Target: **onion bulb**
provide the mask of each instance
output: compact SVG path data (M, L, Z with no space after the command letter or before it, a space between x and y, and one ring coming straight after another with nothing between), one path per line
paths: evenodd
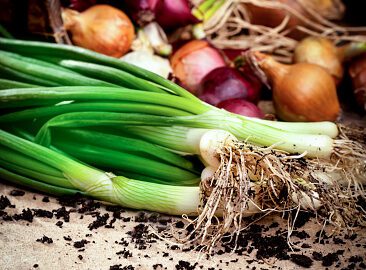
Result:
M198 23L199 21L192 13L192 6L191 1L187 0L124 0L120 1L123 7L133 20L136 23L140 26L144 26L149 23L155 21L161 26L164 30L169 31L192 24Z
M299 42L295 49L293 58L295 63L299 63L302 62L316 64L326 69L334 78L337 84L339 83L343 76L343 67L337 53L337 49L332 42L325 38L315 37L308 37Z
M157 74L167 79L169 75L172 71L169 61L166 59L147 51L136 51L128 53L121 58L121 60L148 70Z
M366 54L363 54L362 56L352 61L349 68L349 73L352 79L356 101L361 108L365 111L366 111Z
M239 98L247 100L252 102L257 103L259 99L261 87L261 83L255 78L253 80L251 76L246 76L246 73L241 74L240 72L233 68L229 67L220 67L213 70L206 75L201 81L198 96L200 99L212 105L216 105L221 102L228 99Z
M366 47L365 43L357 42L350 43L340 47L335 46L331 41L325 38L321 37L307 37L299 42L296 47L294 53L293 59L296 64L302 62L316 64L324 68L334 77L336 84L337 84L342 80L344 71L343 68L343 61L355 56L363 52L366 52Z
M186 0L161 0L157 2L155 9L155 20L167 31L176 29L180 27L183 27L187 25L194 24L198 23L199 21L192 13L192 6L190 1Z
M257 52L248 52L248 61L259 76L273 91L273 100L278 117L286 121L335 121L338 117L340 113L340 107L337 95L335 82L330 74L324 69L318 65L306 63L298 63L291 65L287 65L279 63L270 56Z
M182 85L184 87L192 93L196 93L199 85L203 77L211 71L216 68L220 67L225 66L224 60L219 51L214 48L210 46L208 42L200 40L194 40L187 43L176 51L171 58L171 64L173 71L174 75L178 78Z
M85 48L113 57L120 57L129 51L135 35L134 32L134 28L129 18L120 10L108 5L95 5L81 13L70 9L63 9L62 16L65 29L71 33L73 43L78 46Z
M245 116L259 118L263 118L264 116L263 112L254 104L250 102L243 99L229 99L219 103L216 107L221 108L233 113L239 114Z

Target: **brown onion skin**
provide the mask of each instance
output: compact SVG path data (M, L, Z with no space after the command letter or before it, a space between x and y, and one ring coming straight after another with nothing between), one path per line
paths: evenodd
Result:
M273 99L277 115L281 119L287 121L335 121L338 117L340 113L340 105L338 100L335 82L326 70L317 65L306 63L299 63L292 65L285 65L278 62L269 56L258 52L253 52L250 61L255 61L261 71L264 72L272 89L273 93Z
M67 9L64 10L62 15L65 29L71 32L72 36L72 40L75 45L85 48L110 56L119 58L129 51L133 40L135 36L134 29L132 23L125 13L120 10L108 5L95 5L81 13L73 10Z

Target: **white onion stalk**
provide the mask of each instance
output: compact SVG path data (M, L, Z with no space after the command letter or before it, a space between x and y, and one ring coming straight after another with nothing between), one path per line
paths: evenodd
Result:
M172 71L170 64L168 60L161 57L153 54L150 52L140 50L142 51L134 51L127 54L120 59L126 62L148 70L165 78L168 78L169 75Z
M159 24L155 22L151 22L143 28L143 32L144 32L151 45L156 53L163 56L167 56L171 54L172 52L172 45L169 44L167 37L164 31L160 26Z

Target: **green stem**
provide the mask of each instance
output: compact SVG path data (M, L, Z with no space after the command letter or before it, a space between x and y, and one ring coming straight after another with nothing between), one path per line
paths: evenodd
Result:
M4 160L4 159L0 158L0 163L2 167L19 175L21 175L35 179L37 179L42 182L55 186L66 188L74 188L73 186L66 178L62 177L57 177L49 175L30 169L25 168L21 166L16 165Z
M96 64L79 61L71 60L62 60L59 64L64 67L65 67L82 74L93 78L97 78L104 81L117 85L124 87L146 91L161 93L166 93L166 92L154 84L150 82L134 76L127 72L114 68Z
M60 84L52 81L37 77L15 70L14 69L3 66L0 65L0 76L1 78L10 79L14 79L21 82L33 84L41 86L61 86Z
M68 85L101 86L116 86L116 85L99 80L93 79L76 73L71 71L68 71L57 68L51 68L51 64L47 63L43 65L34 63L32 60L26 57L20 57L22 56L15 57L11 54L0 50L0 64L5 67L10 68L28 75L44 79L63 85ZM37 61L44 62L39 60Z
M148 92L128 89L120 87L119 88L105 87L69 86L71 87L33 88L4 90L0 91L0 107L5 108L13 108L25 106L48 105L67 100L74 100L83 101L87 100L108 101L128 101L132 102L156 104L168 107L172 107L177 109L195 114L198 114L207 111L209 107L201 103L195 103L188 99L172 95L159 93Z
M99 171L76 162L56 152L49 149L15 136L0 129L0 144L22 153L30 158L39 160L49 165L57 167L62 170L74 186L85 192L84 194L100 199L135 209L142 209L177 215L188 214L196 214L200 200L200 187L184 187L180 186L164 185L129 179L121 176L116 177ZM37 189L49 193L59 195L67 195L74 194L79 191L57 187L40 182L30 178L19 175L4 169L0 167L0 176L4 179L17 184Z
M60 130L59 135L55 140L62 139L65 143L68 141L89 144L112 150L117 150L122 152L153 159L159 160L164 162L189 171L194 172L194 167L193 163L180 156L153 144L145 141L101 132L88 130L71 129L64 131Z
M48 55L54 57L59 57L62 59L69 59L78 60L100 64L102 64L128 72L136 76L146 80L151 81L169 89L178 95L193 100L197 100L199 99L181 87L170 81L154 73L127 63L116 58L110 57L85 49L75 46L70 46L66 45L32 41L14 40L4 38L0 38L0 49L20 53L18 54L29 55L33 57L37 57L37 55Z
M30 88L39 87L39 86L32 84L25 83L12 80L2 79L0 79L0 90L15 88Z
M4 131L0 129L0 144L13 150L21 153L31 158L42 162L63 172L65 176L75 188L82 190L92 196L97 196L102 199L110 197L110 177L106 174L96 169L82 164L50 149L26 140L20 138Z
M263 146L272 146L277 149L286 151L290 153L301 153L306 152L308 156L329 158L333 150L333 141L329 136L323 135L301 134L291 133L274 128L252 121L247 121L224 112L215 110L207 113L192 116L174 117L167 117L136 114L102 113L97 112L83 113L70 113L57 116L46 123L39 131L36 137L36 141L47 146L51 140L50 127L69 127L110 126L135 125L140 126L170 126L179 125L193 128L220 129L230 132L239 139Z
M303 134L326 135L332 138L338 137L339 132L338 128L336 124L332 122L322 121L324 122L289 122L273 121L256 118L247 117L237 115L241 118L247 121L257 122L258 123L275 128L288 132L293 133Z
M116 177L112 179L115 192L116 203L135 209L144 209L152 211L158 211L164 213L175 215L180 215L184 214L189 215L197 215L198 208L200 201L200 189L198 186L188 187L164 185L133 180L121 177Z
M55 168L33 159L30 159L29 157L5 147L1 146L0 147L1 154L1 159L2 159L8 162L11 162L15 164L20 164L20 166L30 170L35 170L40 173L48 175L54 177L59 177L57 178L63 177L63 173Z
M36 189L36 190L57 196L69 196L74 195L78 193L85 195L85 193L81 191L75 189L71 189L55 186L41 182L38 181L15 173L10 171L3 168L0 168L0 176L1 178L10 182L16 185L24 186L29 188Z
M217 11L217 10L221 8L226 1L227 0L218 0L220 1L215 1L215 2L204 14L204 21L206 21L210 19Z
M198 147L192 138L197 137L193 134L202 134L209 130L201 129L197 129L180 126L161 127L157 126L152 127L150 126L126 126L123 130L130 133L134 136L138 137L150 142L161 146L167 148L171 150L179 153L190 154L200 154Z
M6 30L4 26L0 24L0 35L1 35L6 38L10 39L14 39L14 37Z
M111 170L124 170L138 173L155 178L162 179L168 181L172 184L187 180L196 179L200 177L183 169L150 159L120 151L100 147L84 143L80 144L68 141L66 142L53 141L53 144L60 149L82 161L89 164L100 168L102 167Z
M0 124L9 123L14 123L31 120L34 121L44 121L44 119L48 119L61 114L72 112L100 111L111 112L124 112L143 113L155 115L170 116L186 116L191 115L190 113L174 108L151 104L124 102L84 102L82 103L74 103L59 105L47 106L28 109L9 113L0 116Z

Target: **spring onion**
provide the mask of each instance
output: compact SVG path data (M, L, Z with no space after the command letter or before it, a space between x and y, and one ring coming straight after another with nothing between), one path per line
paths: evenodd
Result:
M331 122L311 123L296 123L274 122L236 115L213 107L199 100L180 87L154 74L124 62L76 47L38 42L19 41L0 38L0 49L5 50L3 63L8 66L0 68L0 82L4 89L0 91L0 176L9 181L54 194L73 194L78 191L95 198L135 209L143 209L173 214L199 215L193 222L194 228L189 237L200 241L204 245L211 246L233 225L235 230L241 230L241 218L248 215L272 210L285 211L298 207L315 211L320 207L326 208L325 215L333 224L349 224L366 221L364 213L356 205L355 196L364 195L361 187L366 181L366 151L363 144L347 139L339 133L337 125ZM210 220L219 214L223 219L213 226ZM51 70L53 75L45 74L45 70ZM13 84L5 80L15 79ZM34 83L37 87L27 87Z

